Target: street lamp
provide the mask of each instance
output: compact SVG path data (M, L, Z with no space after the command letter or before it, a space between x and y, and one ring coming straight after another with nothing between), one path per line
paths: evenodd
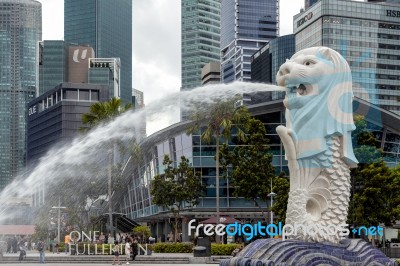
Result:
M270 211L271 215L270 220L270 224L273 224L273 214L272 210L273 202L273 196L274 198L277 194L273 192L272 191L271 189L271 193L268 194L269 198L270 196L271 205L271 209Z
M57 229L57 242L60 243L60 209L65 209L66 207L61 206L60 201L60 195L59 197L59 202L58 206L53 206L52 209L58 209L58 214Z

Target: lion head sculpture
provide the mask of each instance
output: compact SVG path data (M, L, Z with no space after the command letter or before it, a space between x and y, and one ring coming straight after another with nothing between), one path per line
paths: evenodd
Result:
M300 159L312 156L323 152L327 149L326 144L326 138L332 135L338 135L341 139L342 145L342 157L350 167L356 166L357 162L353 152L351 140L351 131L355 129L352 112L352 79L349 65L341 55L332 49L325 47L314 47L299 51L295 54L281 66L277 75L277 85L286 87L287 92L284 104L287 109L286 114L286 122L287 126L293 133L293 137L296 148L296 157Z

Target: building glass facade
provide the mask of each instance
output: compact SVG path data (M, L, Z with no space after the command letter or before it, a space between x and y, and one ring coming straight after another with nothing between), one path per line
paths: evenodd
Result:
M26 106L29 101L33 99L38 88L38 59L39 55L38 44L42 37L41 14L41 5L38 1L28 0L0 0L0 59L1 63L0 68L0 174L0 190L4 188L14 177L25 169L26 159Z
M58 143L60 145L74 139L82 126L82 114L89 112L89 108L95 102L108 101L109 87L104 85L81 84L67 83L62 83L41 95L28 104L28 109L29 113L28 120L27 145L27 161L30 166L35 165L42 156L53 146Z
M295 52L295 34L290 34L276 38L272 40L255 53L251 58L251 80L257 82L263 82L267 83L276 84L276 75L279 71L279 67L286 62L286 59L289 59Z
M305 9L309 8L310 7L319 1L320 0L305 0L305 6L304 4Z
M221 82L226 83L236 80L247 81L251 80L251 56L265 44L279 35L279 1L275 0L222 0L221 5Z
M192 219L202 220L215 215L216 192L215 163L214 157L216 152L215 143L206 143L202 141L200 132L187 136L186 131L190 123L182 122L160 131L147 138L140 144L144 152L143 157L143 163L139 165L130 162L123 175L129 181L127 186L117 195L122 195L113 210L126 214L130 218L139 222L152 222L152 237L161 238L170 232L169 223L172 216L166 209L153 204L150 192L150 184L155 175L162 174L164 169L162 163L164 155L168 155L176 163L182 155L189 159L191 166L201 175L201 179L204 186L204 193L195 207L184 210L181 214L188 221ZM400 163L400 117L395 114L381 109L357 97L353 104L354 114L365 115L368 129L372 131L379 141L381 146L385 153L385 159L389 166L394 166ZM255 104L251 103L248 107L251 113L263 122L266 128L272 155L276 173L284 172L288 175L288 169L284 154L283 146L276 132L276 127L285 123L285 110L282 99ZM259 208L255 206L254 202L233 196L234 187L230 186L229 178L220 178L220 211L222 215L230 216L238 219L243 222L259 220L263 220L268 213L263 216ZM183 232L182 241L188 241L187 226L182 226ZM236 138L234 134L230 144L235 146ZM227 173L222 171L220 175L226 177ZM266 205L260 202L259 204L265 209Z
M109 98L115 97L120 98L120 58L91 58L89 60L88 83L92 84L96 84L107 85L109 88Z
M45 40L39 44L40 53L39 60L39 92L38 96L49 90L53 89L57 84L67 81L67 51L66 42L59 40Z
M128 0L109 1L95 0L64 0L64 38L66 42L78 44L87 44L94 48L96 57L101 58L120 58L121 62L121 98L125 103L131 102L132 76L132 1Z
M220 5L221 0L181 0L181 7L182 25L181 29L182 59L181 69L182 77L182 90L189 89L201 86L201 70L204 65L212 61L220 61Z
M387 3L383 4L351 1L330 0L319 2L306 11L295 16L294 23L294 29L296 36L296 51L313 46L327 46L341 53L349 63L352 71L353 81L353 90L355 95L392 112L400 114L400 69L399 65L400 59L400 21L397 15L400 10L400 5Z

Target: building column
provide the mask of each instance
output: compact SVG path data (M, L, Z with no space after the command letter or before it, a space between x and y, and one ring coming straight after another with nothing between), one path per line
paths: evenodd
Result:
M190 242L190 239L188 233L188 223L185 223L183 220L182 222L182 242Z

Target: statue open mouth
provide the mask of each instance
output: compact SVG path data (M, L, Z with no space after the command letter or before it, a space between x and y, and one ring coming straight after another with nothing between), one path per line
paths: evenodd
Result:
M307 94L306 87L305 85L301 84L300 84L296 90L296 92L300 95L305 95Z
M297 93L299 95L304 96L302 95L307 95L307 88L304 84L300 84L296 86L289 86L290 93Z

